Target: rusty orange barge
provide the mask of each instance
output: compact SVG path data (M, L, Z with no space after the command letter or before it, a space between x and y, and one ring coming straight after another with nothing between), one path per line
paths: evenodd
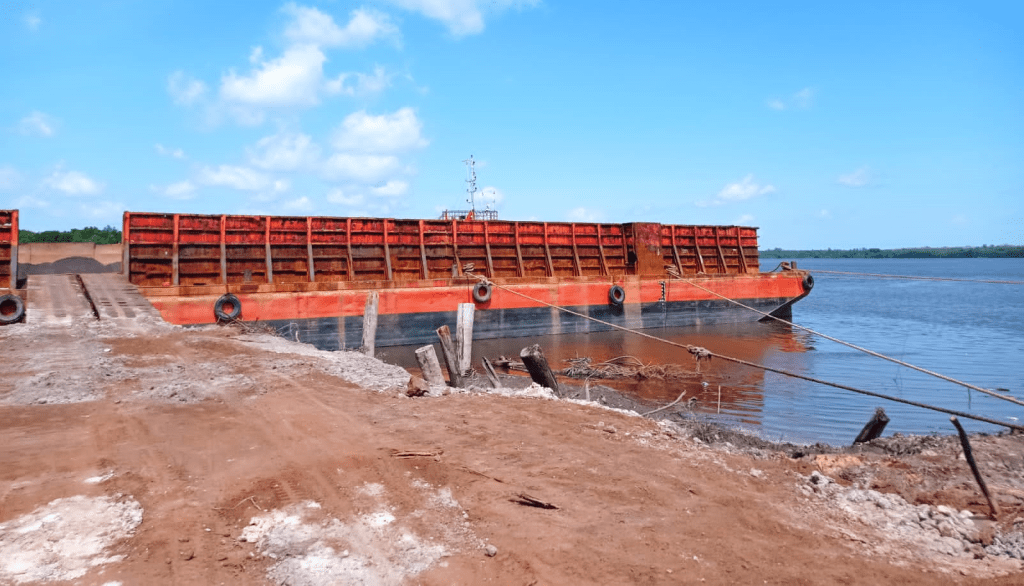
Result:
M500 221L166 214L125 212L123 223L123 271L168 322L185 325L212 324L224 318L263 322L324 349L357 348L361 343L364 302L371 291L379 292L377 346L395 346L433 342L437 326L454 325L459 303L475 303L474 338L493 338L598 331L608 326L554 309L559 307L632 329L757 320L762 317L691 284L780 317L789 318L792 304L809 293L814 281L805 271L760 272L756 228L732 226L693 226L646 223L564 223Z

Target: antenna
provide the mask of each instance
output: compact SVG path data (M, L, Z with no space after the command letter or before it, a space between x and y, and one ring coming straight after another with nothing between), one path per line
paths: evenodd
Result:
M466 181L468 184L467 190L469 194L469 198L466 201L471 204L471 210L475 215L475 200L476 184L475 163L472 154L469 159L462 161L467 164L469 177Z

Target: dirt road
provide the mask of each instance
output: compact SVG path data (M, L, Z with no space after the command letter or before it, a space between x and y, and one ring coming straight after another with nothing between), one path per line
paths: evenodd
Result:
M634 584L855 584L1020 583L1020 562L983 553L997 528L975 517L977 547L941 553L899 529L857 519L857 502L843 488L843 472L879 464L866 457L792 458L778 452L740 453L694 440L678 427L589 405L532 397L467 394L414 398L403 397L405 373L359 355L322 353L277 339L242 334L231 328L195 330L94 321L62 327L22 324L0 329L5 371L0 385L0 583L31 583L65 579L80 584L506 584L519 585ZM83 554L80 539L88 535L110 538ZM827 467L839 484L808 474ZM558 508L527 506L529 497ZM1019 438L1008 438L1012 448L1024 453ZM969 504L950 502L953 515ZM921 505L923 527L931 509Z

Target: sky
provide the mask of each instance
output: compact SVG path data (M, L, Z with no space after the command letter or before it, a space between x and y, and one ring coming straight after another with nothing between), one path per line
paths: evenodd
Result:
M434 218L444 209L467 209L467 158L476 161L476 207L492 206L506 220L633 222L758 226L761 248L837 248L1024 244L1024 1L745 2L510 0L399 0L218 3L181 0L0 0L0 209L19 209L22 230L120 226L123 211Z

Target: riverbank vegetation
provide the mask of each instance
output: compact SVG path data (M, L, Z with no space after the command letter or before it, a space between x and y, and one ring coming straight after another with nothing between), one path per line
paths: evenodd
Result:
M853 258L872 259L895 258L1024 258L1024 246L1004 245L984 245L980 247L936 247L886 249L872 248L864 248L844 250L837 249L797 250L786 250L779 248L759 250L759 254L761 259L836 258Z
M97 244L116 244L121 242L121 231L109 225L104 228L88 227L80 229L72 229L68 231L59 231L51 230L39 232L34 232L26 230L19 230L19 243L23 244L34 243L70 243L91 242Z

